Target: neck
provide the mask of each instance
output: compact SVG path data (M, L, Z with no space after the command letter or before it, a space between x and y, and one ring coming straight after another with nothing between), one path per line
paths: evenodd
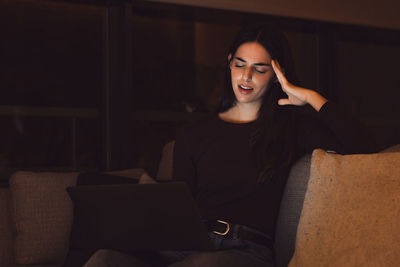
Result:
M220 118L224 120L239 123L244 123L253 121L257 119L258 115L258 111L260 107L260 104L250 103L236 103L233 107L228 110L224 112L219 114Z

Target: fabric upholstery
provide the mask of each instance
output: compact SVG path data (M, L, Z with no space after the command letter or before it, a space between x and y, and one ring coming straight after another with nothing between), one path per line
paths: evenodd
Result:
M277 221L275 240L275 260L278 267L283 266L287 266L293 254L296 237L297 227L300 217L309 177L310 173L311 154L307 154L298 160L293 166L290 172L281 202L280 210Z
M400 153L389 153L341 156L337 154L330 154L320 150L315 150L312 157L311 172L297 233L295 253L289 265L290 267L307 266L400 266L400 261L400 204Z
M77 173L53 173L15 172L10 179L10 188L12 195L13 209L13 213L17 234L15 241L15 264L24 264L63 263L68 249L68 243L73 213L72 204L65 189L76 184Z

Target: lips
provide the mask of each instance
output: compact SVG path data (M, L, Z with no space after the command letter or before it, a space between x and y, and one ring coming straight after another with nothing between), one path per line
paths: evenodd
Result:
M251 87L243 85L239 85L238 88L239 86L239 91L244 94L246 94L251 93L254 89Z

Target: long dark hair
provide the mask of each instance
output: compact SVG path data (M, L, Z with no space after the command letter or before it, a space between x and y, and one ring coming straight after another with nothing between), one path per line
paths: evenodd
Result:
M294 159L294 144L295 140L293 135L294 125L293 113L290 107L282 106L278 106L278 100L287 96L282 90L279 82L273 82L270 86L265 94L260 108L258 112L258 116L254 124L254 128L249 141L250 146L259 168L259 182L271 181L275 177L279 177L292 163ZM293 63L289 46L287 40L283 34L272 26L264 25L254 25L243 28L236 36L228 52L232 60L237 50L242 44L250 42L256 42L263 46L273 59L277 60L283 69L288 80L293 83L297 83L296 77L293 67ZM236 99L232 87L230 66L231 62L227 62L225 74L225 83L218 112L223 112L233 107L236 103Z

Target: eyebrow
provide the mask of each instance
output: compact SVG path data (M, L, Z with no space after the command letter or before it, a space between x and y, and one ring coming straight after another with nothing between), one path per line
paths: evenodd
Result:
M263 63L256 63L252 65L259 66L271 66L271 64ZM247 63L245 60L239 57L236 57L234 58L242 62Z

